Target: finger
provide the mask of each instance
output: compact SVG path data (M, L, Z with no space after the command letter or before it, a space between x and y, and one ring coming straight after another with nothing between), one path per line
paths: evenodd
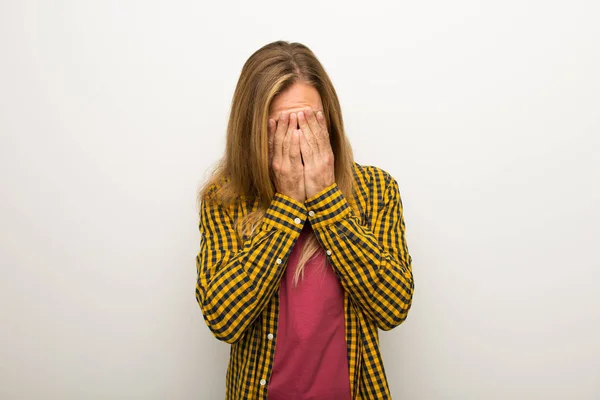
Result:
M286 112L282 112L279 119L277 123L277 128L274 136L273 143L273 149L274 153L273 154L274 160L280 160L283 158L282 147L283 140L288 127L288 120L289 116Z
M288 134L292 135L294 130L297 129L297 114L295 113L291 113L289 116L289 121L286 134Z
M317 121L319 124L322 130L326 131L327 129L326 121L324 115L325 114L321 111L318 111L316 114Z
M269 160L271 160L273 156L273 146L274 136L276 129L277 126L275 120L269 117L268 122L268 148Z
M317 124L318 123L320 127L320 134L321 132L320 138L321 138L320 142L320 146L322 146L324 151L332 151L330 140L329 133L327 129L327 124L323 113L324 112L320 111L316 113Z
M305 113L301 111L298 115L298 117L300 128L303 132L304 136L305 136L309 146L311 147L314 153L318 153L319 149L318 145L317 138L310 128L307 122ZM313 112L310 109L306 112Z
M293 132L296 126L296 115L293 113L289 115L289 119L288 128L285 134L282 144L282 152L283 162L289 161L289 154Z
M306 115L306 117L309 127L310 125L311 130L317 137L321 135L322 131L321 127L317 121L316 112L310 112L310 113Z
M314 162L314 152L308 143L307 139L301 129L300 131L299 144L302 157L302 161L303 160L305 165L312 165Z
M294 129L292 133L291 144L289 152L290 161L293 166L301 166L302 162L300 148L300 141L301 131L298 129Z

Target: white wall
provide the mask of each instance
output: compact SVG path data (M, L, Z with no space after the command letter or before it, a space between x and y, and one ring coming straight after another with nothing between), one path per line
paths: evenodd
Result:
M379 165L398 179L404 203L409 248L413 257L416 289L413 307L406 324L381 336L385 365L395 399L600 399L600 257L597 248L600 233L600 4L594 0L368 2L358 5L341 2L55 1L5 1L0 2L0 153L2 192L0 199L1 270L0 399L222 399L229 346L212 338L195 301L195 259L199 243L195 202L196 187L223 150L224 134L232 93L244 61L260 46L277 39L299 41L311 47L327 68L341 98L347 129L359 163Z

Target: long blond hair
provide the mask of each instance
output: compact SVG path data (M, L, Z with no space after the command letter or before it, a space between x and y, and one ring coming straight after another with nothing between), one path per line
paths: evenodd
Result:
M268 142L268 121L270 106L274 98L297 82L310 85L316 89L320 96L334 154L336 182L351 206L355 207L353 200L354 179L353 175L354 161L351 147L344 131L341 109L336 91L324 68L310 49L300 42L275 41L266 45L254 52L244 64L233 96L227 130L225 154L216 166L207 182L199 189L197 203L200 209L200 202L210 197L226 207L233 206L243 199L258 206L234 221L239 243L251 235L261 222L276 192L272 179L272 172L269 167ZM294 285L303 276L306 263L320 247L314 233L305 241L294 278ZM219 189L213 193L210 189L215 184Z

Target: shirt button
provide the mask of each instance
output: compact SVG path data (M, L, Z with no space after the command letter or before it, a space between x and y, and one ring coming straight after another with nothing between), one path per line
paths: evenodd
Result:
M272 333L269 333L267 336L268 340L273 340L273 336L274 337Z
M294 221L296 224L300 224L301 223L301 219L299 218L295 218Z
M326 251L327 255L331 255L332 254L331 250L328 250Z
M260 385L262 386L266 385L266 381L265 379L261 379L260 381Z
M311 217L315 215L314 211L310 210L312 211L309 211L309 216L311 216Z
M279 258L276 259L276 264L280 265L282 262L283 261Z

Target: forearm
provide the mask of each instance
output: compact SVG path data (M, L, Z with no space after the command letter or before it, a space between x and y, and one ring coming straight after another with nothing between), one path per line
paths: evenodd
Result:
M290 253L306 220L306 211L303 204L294 201L282 195L276 195L256 233L246 241L240 251L212 251L223 246L213 241L222 242L224 238L213 235L209 241L205 243L198 259L204 273L199 273L197 296L206 322L216 338L231 343L236 342L263 310L279 285Z
M399 244L401 220L395 222L396 226L386 230L394 233L388 237L384 234L377 235L359 222L337 185L333 185L305 203L310 214L309 218L319 242L326 252L330 261L344 288L350 295L358 306L383 330L390 330L404 321L411 305L414 286L411 265L411 259L406 248ZM382 245L383 240L387 240L387 246Z

